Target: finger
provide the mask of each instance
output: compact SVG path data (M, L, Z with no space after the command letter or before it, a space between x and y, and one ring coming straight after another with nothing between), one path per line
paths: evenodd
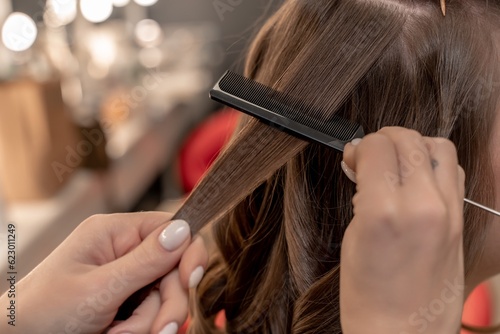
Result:
M118 306L122 304L128 297L136 291L170 272L178 264L183 253L190 244L191 238L189 225L184 220L176 220L158 228L134 249L122 257L98 268L98 273L109 280L116 279L119 283L115 284L113 291L117 297L112 301Z
M344 163L348 166L349 169L355 173L356 171L356 160L355 158L357 147L362 140L363 139L357 138L351 142L346 144L344 149L343 158ZM368 136L364 137L367 138Z
M465 184L465 173L462 168L458 165L458 158L455 145L449 140L442 138L425 138L428 146L432 148L430 151L433 162L432 164L434 171L437 186L442 197L448 208L448 213L450 216L450 222L454 228L450 231L452 236L462 236L463 230L463 215Z
M160 310L153 324L152 331L154 333L177 333L177 331L185 322L188 316L188 291L182 287L178 270L174 270L162 279L160 286L160 295L162 303Z
M198 285L202 278L208 263L208 253L202 238L198 236L188 248L184 253L181 259L179 266L180 280L182 285L184 289L194 288Z
M421 134L415 131L399 127L387 127L380 130L379 132L389 137L394 143L397 151L399 164L399 170L402 185L412 189L417 185L428 184L433 184L435 180L430 157L429 150Z
M150 233L160 226L167 223L170 219L172 215L168 213L156 212L146 212L142 213L101 215L95 215L90 217L80 224L74 232L64 242L68 251L65 259L69 259L93 265L102 265L112 261L122 256L139 245ZM86 250L82 252L82 248Z
M131 229L137 231L142 241L150 234L159 227L170 221L173 216L171 213L159 212L140 212L138 213L122 213L106 215L106 221L109 229L114 235L126 233L129 234Z
M136 247L150 234L161 225L165 225L171 218L173 214L160 212L143 212L139 213L99 215L91 217L90 224L86 224L87 233L90 233L90 240L94 240L94 248L98 254L96 263L99 264L107 263L121 257Z
M398 187L400 182L396 147L389 137L379 133L366 135L363 140L357 142L357 145L350 144L346 145L344 152L344 160L349 167L356 171L356 175L358 186L358 192L363 189L369 195L374 195L373 192L377 193L377 196L381 196L388 191L393 191Z
M429 147L431 147L432 166L437 184L443 197L448 204L453 204L455 208L459 194L459 173L457 152L454 144L449 140L442 138L427 138L429 137L423 139ZM463 202L463 197L459 200Z
M154 321L160 310L161 304L161 298L158 290L153 290L150 294L139 306L133 313L130 318L120 323L108 331L108 334L121 334L125 333L136 334L145 334L150 333Z

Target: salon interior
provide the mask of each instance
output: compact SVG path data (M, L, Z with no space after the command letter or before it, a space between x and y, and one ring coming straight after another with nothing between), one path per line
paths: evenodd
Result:
M194 187L236 128L239 114L212 101L207 92L227 69L242 73L244 63L244 55L255 32L281 1L251 0L0 0L0 26L2 31L0 49L0 249L6 249L8 224L15 223L18 279L22 278L47 256L83 221L91 215L119 212L157 211L174 212ZM464 311L464 322L472 325L487 326L500 322L500 280L494 279L483 284L470 296ZM1 253L0 275L8 271L6 258ZM1 291L7 288L2 275Z

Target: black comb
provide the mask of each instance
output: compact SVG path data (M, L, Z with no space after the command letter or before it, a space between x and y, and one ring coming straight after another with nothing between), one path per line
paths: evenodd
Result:
M343 151L346 144L356 138L361 138L365 135L362 126L335 115L327 121L310 116L318 113L296 100L280 92L230 71L227 71L210 92L210 97L215 100L252 116L256 117L265 122L269 122L273 126L297 136ZM500 217L500 212L473 201L465 197L464 201L470 204L495 215Z
M250 79L228 70L221 78L210 92L210 98L259 119L293 135L320 143L343 152L345 144L356 138L361 138L365 135L363 129L360 125L335 115L327 120L323 120L318 117L313 117L314 113L311 108L305 105L296 99Z

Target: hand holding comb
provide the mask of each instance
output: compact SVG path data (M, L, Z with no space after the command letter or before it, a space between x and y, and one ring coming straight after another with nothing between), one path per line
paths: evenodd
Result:
M227 71L211 92L211 97L215 100L247 114L265 121L286 132L299 137L308 139L314 142L328 146L342 152L346 144L356 138L361 138L365 135L361 126L337 116L326 122L308 116L310 112L304 114L304 107L299 103L291 102L290 98L263 85L234 73ZM500 216L499 212L464 197L465 202L495 215Z
M291 114L280 115L275 113L263 122L255 121L243 128L231 146L221 154L205 177L172 219L183 219L190 223L192 234L197 234L201 228L220 217L235 206L270 176L306 147L313 137L326 133L322 138L334 148L341 149L345 143L363 134L361 128L356 125L342 124L343 120L339 119L331 123L317 122L311 116L306 123L315 123L318 129L308 132L299 124L305 120L305 116L294 118ZM328 54L328 64L325 68L324 59L315 55L307 55L314 60L307 63L314 71L309 71L309 75L329 71L332 82L337 82L335 98L330 101L330 108L338 109L347 98L364 75L376 62L382 51L391 44L401 31L406 19L404 12L387 15L388 5L382 4L376 8L361 6L352 6L352 2L341 2L332 19L337 24L333 28L336 33L332 34L329 30L319 32L323 44L345 46L339 52L332 50ZM126 319L158 282L154 282L129 298L121 307L117 319ZM282 94L275 94L269 106L269 111L285 107L284 111L302 111L307 107L296 101L290 105ZM224 103L225 91L216 87L211 93L212 98ZM370 25L359 26L358 20L352 20L354 9L360 21L371 21L377 23L377 30ZM246 191L234 196L234 192L226 191L228 187L236 187L244 183ZM352 62L353 58L361 55L371 55L358 62ZM251 91L257 101L263 96L261 91ZM246 85L239 87L241 95L245 93ZM232 105L240 110L246 105ZM311 53L313 49L304 49L303 53ZM304 131L311 136L300 136ZM290 136L283 131L290 132L296 136ZM224 84L219 83L219 88L224 88ZM265 89L263 85L258 84L260 89ZM230 95L238 96L238 92ZM292 123L296 126L286 126Z

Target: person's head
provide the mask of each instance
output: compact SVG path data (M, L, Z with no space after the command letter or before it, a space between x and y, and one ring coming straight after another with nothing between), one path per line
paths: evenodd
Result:
M490 206L495 206L495 181L500 192L500 162L498 158L495 179L492 140L495 126L500 133L500 122L495 125L500 86L500 1L472 0L448 1L446 18L442 14L438 0L288 0L262 29L253 43L247 61L246 76L321 108L325 117L336 114L360 123L368 134L386 126L401 126L417 130L426 136L448 137L457 145L460 163L466 172L467 197ZM356 187L343 175L340 165L342 154L316 144L309 144L285 134L270 133L264 125L252 119L244 119L245 130L234 139L227 151L236 150L242 141L260 136L264 137L268 159L283 160L283 152L293 152L285 165L269 172L270 177L255 190L243 182L223 191L249 195L215 225L213 233L218 249L197 292L197 301L191 330L195 333L205 333L213 330L212 317L223 309L227 314L227 333L341 333L338 299L340 248L344 232L352 217L352 199ZM464 244L466 276L474 283L484 277L475 273L475 266L481 258L491 217L476 208L465 206ZM387 20L397 22L401 17L404 21L389 44L373 48L370 54L359 52L383 35ZM339 88L345 84L353 87L338 108L331 108L332 102L339 99ZM341 70L361 79L352 83L332 80ZM339 66L339 54L350 59L349 66ZM354 29L341 26L347 16ZM408 173L418 161L408 163ZM376 9L380 16L366 15ZM216 168L227 168L223 163Z

